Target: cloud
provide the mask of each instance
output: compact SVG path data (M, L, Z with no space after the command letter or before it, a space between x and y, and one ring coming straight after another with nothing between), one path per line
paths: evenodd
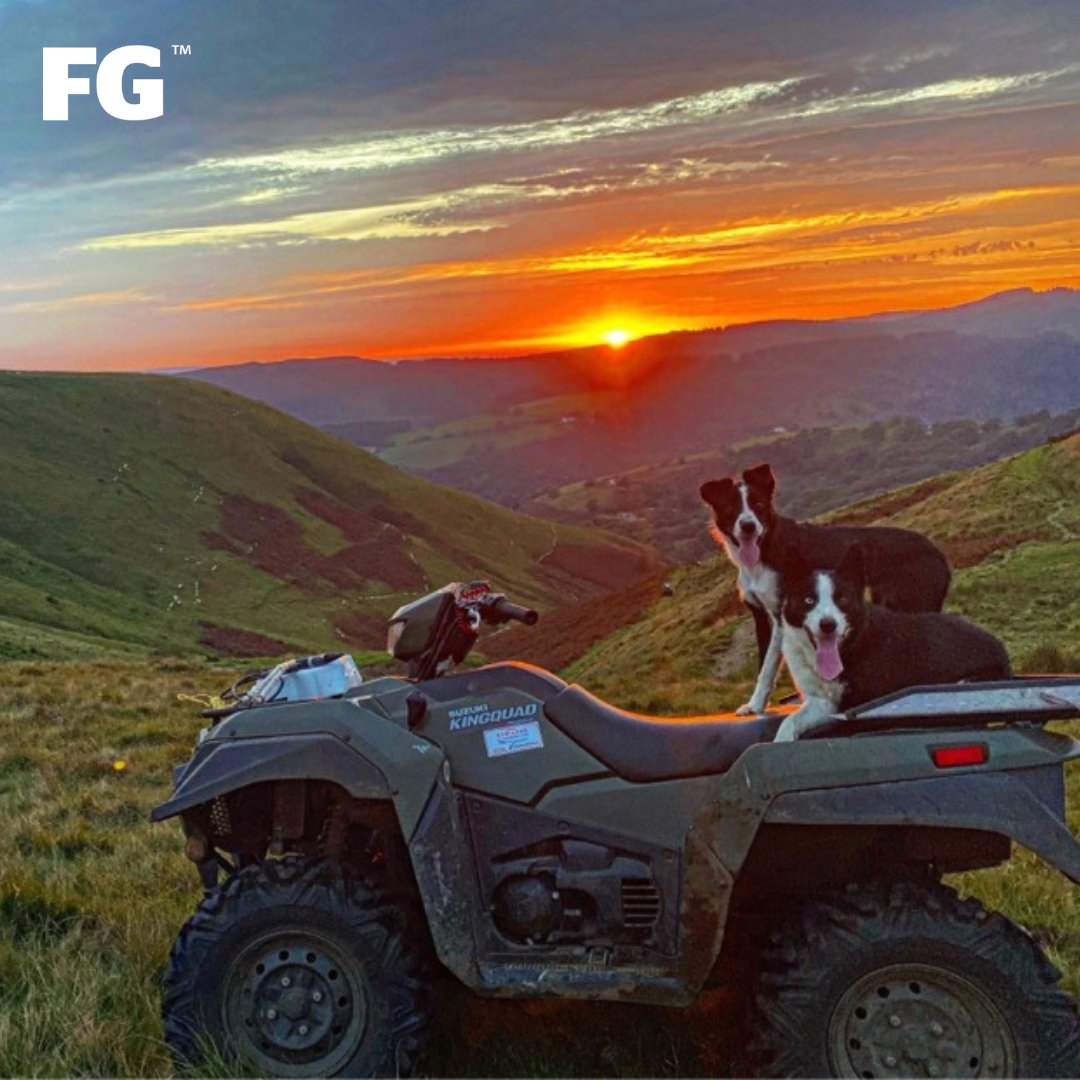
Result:
M784 163L767 159L722 161L683 157L671 161L636 163L591 175L585 169L569 169L548 178L520 178L439 192L412 200L380 206L356 207L312 212L256 222L226 222L182 228L169 228L95 237L78 245L81 251L129 250L155 248L291 245L324 241L360 241L450 237L470 233L485 232L504 227L504 223L489 216L514 206L597 196L614 192L706 181L722 175L785 168ZM266 199L247 199L253 203L273 200L268 192Z
M835 95L806 103L784 113L781 119L802 119L848 112L856 113L899 109L904 106L937 103L965 104L1041 87L1053 81L1080 71L1080 65L1072 65L1055 70L1008 76L976 76L950 79L920 86L863 92L855 91Z
M7 306L2 310L12 313L53 314L66 311L147 302L156 298L133 289L79 294L56 298L19 302Z
M89 252L198 247L225 249L322 243L442 239L506 228L499 213L521 205L589 198L621 191L703 184L787 166L764 155L733 151L730 122L759 130L780 127L802 137L814 119L865 122L867 114L886 114L938 105L983 103L1037 88L1080 69L1076 66L1019 75L980 75L883 90L823 90L818 79L806 77L750 82L625 108L581 110L560 117L517 123L390 132L330 146L299 146L263 154L215 157L141 178L160 192L175 191L174 198L156 200L150 220L157 224L168 205L184 206L183 190L193 184L223 190L224 197L204 208L198 225L162 219L158 228L135 228L82 240L74 249ZM357 206L355 190L336 179L342 174L420 165L463 154L543 151L624 137L638 161L619 161L613 153L537 178L507 178L504 164L495 175L500 179L448 191L421 191L409 197ZM302 194L315 209L256 220L236 220L245 208L267 207ZM694 128L693 139L684 139L681 154L635 144L635 139L679 128Z
M917 86L872 90L856 88L823 94L808 76L753 82L626 108L575 111L564 116L519 123L376 133L362 139L325 146L298 146L268 153L206 158L189 168L199 171L292 175L377 171L431 164L461 155L511 153L561 149L601 140L654 135L678 128L714 124L727 120L736 122L791 121L848 113L855 115L932 104L966 104L1037 89L1080 70L1080 64L1061 68L1014 75L980 75L949 79ZM919 60L939 55L933 51L918 54Z
M902 71L911 66L948 58L956 54L955 48L941 45L933 45L909 51L896 56L884 62L883 70L889 73L896 73Z
M428 163L465 154L511 152L560 148L615 137L639 135L664 129L702 123L741 112L757 104L775 99L799 84L800 79L792 78L773 82L755 82L668 99L630 108L576 111L565 116L523 123L420 130L397 133L380 133L361 140L324 147L297 147L269 153L205 159L192 168L215 171L251 171L290 174L380 170Z
M98 237L82 243L78 249L85 251L110 251L200 246L223 247L248 247L263 244L289 245L323 241L397 240L425 237L442 237L465 233L486 231L499 227L497 223L484 221L455 222L435 220L448 210L446 203L436 197L380 206L339 209L298 214L276 220L240 223L224 223L186 228L171 228Z
M233 202L240 205L251 205L277 201L284 199L303 192L305 188L297 186L274 187L260 188L245 192L235 197Z
M56 286L58 282L40 279L28 280L21 281L0 282L0 295L12 293L35 292L43 291Z
M284 281L259 293L212 297L180 304L176 310L221 313L294 307L325 302L345 293L364 293L486 279L540 280L587 274L679 273L761 266L776 263L864 260L869 256L892 259L892 250L919 238L926 226L944 230L948 221L968 222L972 215L996 210L1007 203L1058 197L1068 199L1080 196L1080 184L977 192L882 207L814 214L739 219L705 230L651 232L633 235L619 243L566 253L433 263L402 268L305 274ZM1000 241L953 246L948 253L954 256L998 254L1032 248L1031 243ZM927 255L899 252L904 259L924 259Z

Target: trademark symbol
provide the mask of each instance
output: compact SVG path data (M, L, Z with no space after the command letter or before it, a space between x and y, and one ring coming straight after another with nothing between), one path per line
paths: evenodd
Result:
M188 56L192 55L192 46L189 44L183 45L173 44L172 48L174 56Z

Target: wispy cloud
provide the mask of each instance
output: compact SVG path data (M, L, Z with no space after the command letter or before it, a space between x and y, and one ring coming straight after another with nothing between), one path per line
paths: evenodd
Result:
M330 146L294 147L269 153L206 158L190 168L200 171L297 175L320 173L378 171L429 164L461 155L515 153L566 148L601 140L645 136L677 128L733 121L787 121L840 114L894 111L909 106L940 104L963 105L1040 88L1080 70L1080 66L1071 65L1057 69L1012 75L983 75L949 79L921 85L877 90L855 89L822 94L808 77L753 82L626 108L572 112L564 116L521 123L380 133ZM920 57L938 55L930 50Z
M450 237L502 228L506 224L491 217L500 211L520 205L593 197L622 191L710 181L720 176L783 168L785 163L768 159L719 161L702 158L681 157L671 161L638 163L595 172L574 168L547 179L525 178L467 186L393 204L319 211L254 222L227 222L182 228L169 228L103 236L84 241L79 247L84 251L129 250L153 248L289 245L327 241L363 241Z
M379 170L429 163L464 154L515 152L560 148L619 136L638 136L662 129L698 124L744 111L754 105L776 99L800 83L800 79L793 78L770 82L755 82L673 98L629 108L577 111L564 116L522 123L420 130L407 132L376 134L364 139L326 147L297 147L267 154L206 158L193 168L217 171L251 171L292 174Z
M122 290L87 293L29 301L22 301L6 306L2 310L13 313L52 314L73 310L131 304L150 301L155 298L132 288Z
M239 205L251 205L279 201L303 192L305 188L294 186L285 187L266 187L244 192L236 196L233 202Z
M1009 76L977 76L951 79L920 86L864 92L852 91L801 104L783 114L782 119L808 118L847 112L858 113L872 111L893 110L904 106L940 103L963 104L982 101L1044 86L1055 80L1077 73L1080 69L1079 65L1071 65L1060 69Z
M426 198L391 205L311 212L274 220L242 223L225 223L187 228L174 228L112 235L94 238L79 245L82 251L127 250L200 246L226 246L249 247L264 244L299 244L322 241L395 240L429 237L442 237L465 233L486 231L498 227L497 223L482 221L455 222L434 220L434 214L445 214L448 206L439 198Z
M179 305L179 310L230 312L293 307L322 302L337 295L476 279L509 278L517 281L592 274L637 274L764 265L777 259L834 260L865 258L870 248L885 256L911 242L904 231L935 222L940 229L949 220L961 220L1012 202L1060 198L1065 201L1080 195L1080 185L1007 189L964 194L883 207L805 215L762 217L733 221L703 230L654 232L632 235L620 243L578 251L534 256L443 262L411 267L301 275L262 292L201 299ZM951 249L955 255L999 253L1019 249L1020 245L1001 242ZM871 233L884 228L890 232L886 238Z
M467 278L585 273L594 271L647 272L722 263L726 254L748 252L751 262L763 257L761 245L786 238L821 242L870 229L910 227L982 211L1010 202L1060 197L1064 200L1080 195L1080 185L1053 187L1034 187L965 194L877 208L732 221L710 229L637 234L618 244L562 254L499 260L491 259L432 265L411 270L407 281ZM372 280L358 282L360 287L370 287Z
M956 50L951 47L940 45L930 45L893 55L891 58L881 58L877 64L885 71L891 74L902 71L909 67L947 58L954 55Z
M55 287L57 282L44 279L29 280L0 282L0 295L43 291Z

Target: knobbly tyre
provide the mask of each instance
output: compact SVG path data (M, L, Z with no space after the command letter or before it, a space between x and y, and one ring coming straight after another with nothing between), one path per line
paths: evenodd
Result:
M505 662L449 673L468 655L482 625L537 617L479 583L447 586L395 612L390 625L389 652L409 664L409 677L380 677L318 701L240 692L217 711L154 820L180 817L206 895L173 946L162 1011L167 1041L179 1062L196 1065L210 1046L271 1076L392 1074L409 1070L423 1041L438 964L478 994L518 997L543 995L686 1006L710 983L754 981L745 1066L768 1076L1075 1076L1080 1074L1080 1020L1075 1002L1058 988L1059 975L1028 932L942 884L942 874L1004 863L1016 841L1080 884L1080 848L1064 823L1064 764L1080 755L1080 743L1044 725L1080 713L1080 677L913 689L861 707L793 744L770 742L784 714L666 721L623 712L537 667Z

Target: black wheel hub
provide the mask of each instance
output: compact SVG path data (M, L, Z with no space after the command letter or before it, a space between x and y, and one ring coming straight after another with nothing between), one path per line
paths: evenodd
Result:
M1001 1077L1014 1075L1016 1051L1011 1032L999 1010L978 986L957 974L936 967L915 964L886 967L866 975L850 987L834 1010L829 1031L830 1058L836 1076L869 1078L896 1077Z
M225 1002L226 1026L233 1043L258 1066L275 1075L319 1075L332 1073L351 1056L366 1030L367 1015L366 981L359 963L319 937L304 935L277 935L254 942L240 954L229 972Z

